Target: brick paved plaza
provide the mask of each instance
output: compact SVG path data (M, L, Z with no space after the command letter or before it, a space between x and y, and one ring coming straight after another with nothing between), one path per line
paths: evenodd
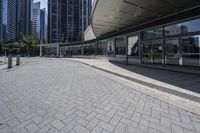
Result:
M25 60L21 67L15 67L10 70L0 69L0 133L69 133L150 133L200 133L200 116L191 113L170 104L166 101L162 101L157 98L152 97L109 79L101 74L93 68L71 60L36 58Z

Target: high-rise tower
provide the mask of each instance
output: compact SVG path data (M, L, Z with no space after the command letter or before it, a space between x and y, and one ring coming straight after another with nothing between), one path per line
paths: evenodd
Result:
M5 7L7 11L6 14L7 28L6 26L7 36L7 41L13 42L17 41L20 37L21 34L26 35L31 35L32 33L32 14L33 0L7 0L7 4L3 6Z
M50 43L63 42L71 42L80 41L83 39L83 35L84 31L86 28L90 23L91 16L92 2L91 0L48 0L48 42Z
M34 2L33 13L33 35L36 37L40 38L40 2L36 2L35 4Z

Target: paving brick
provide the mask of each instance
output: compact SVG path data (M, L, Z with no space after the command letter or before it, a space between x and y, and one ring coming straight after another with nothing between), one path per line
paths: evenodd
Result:
M42 117L38 116L34 116L32 119L33 122L37 124L37 125L43 121Z
M172 133L183 133L183 128L176 125L172 125Z
M78 133L89 133L90 131L86 128L82 126L78 125L73 129L73 130Z
M120 116L116 115L114 115L110 121L109 123L112 125L116 126L119 122L121 118Z
M54 116L56 119L61 120L61 121L65 119L65 116L64 115L60 113L56 113Z
M171 129L169 128L167 128L163 126L150 122L149 127L150 127L157 130L161 132L168 133L172 132L171 131Z
M39 130L39 128L36 124L32 123L30 124L25 127L29 133L34 133Z
M108 117L100 114L99 114L95 117L105 122L109 122L111 118Z
M88 123L88 121L80 117L78 117L77 119L76 117L76 122L83 126L86 126Z
M78 117L77 115L73 114L69 116L62 121L66 124L68 124L69 123Z
M64 122L63 124L60 120L55 120L50 123L53 127L54 127L59 130L63 128L65 126Z
M18 125L19 123L20 125L19 119L18 121L15 117L14 119L12 119L7 122L10 128L11 127L12 128Z
M43 127L38 131L36 132L39 133L54 133L59 131L53 127L53 126L49 124Z
M104 130L103 129L99 127L95 127L92 131L91 133L100 133Z
M0 70L1 79L0 82L1 86L3 86L0 90L0 133L10 133L8 132L17 133L31 132L44 133L56 133L99 132L110 132L144 133L142 132L155 133L159 132L166 133L173 131L173 132L196 133L200 132L200 116L193 114L173 105L169 104L168 101L162 101L158 99L147 95L132 88L125 86L114 81L109 78L105 77L106 74L77 62L67 59L28 58L30 59L23 59L28 62L18 69L14 69L11 71ZM144 89L135 85L134 87L141 90ZM152 76L155 73L150 72ZM162 71L159 76L163 75ZM173 76L177 76L175 72ZM196 80L196 83L200 80Z
M100 122L100 120L96 118L95 118L91 121L90 121L86 127L91 130L92 129Z
M90 121L98 114L95 112L91 112L85 119L89 121Z
M200 132L200 123L194 122L193 121L195 129L197 132Z
M134 112L132 117L131 120L138 122L140 121L142 115L140 115L142 114L138 112Z
M124 118L123 118L119 121L129 126L136 127L138 126L138 123L134 121Z
M141 119L139 123L139 124L138 128L143 131L146 132L148 131L149 125L149 121L145 120L146 119Z
M110 132L114 132L113 131L115 127L105 122L101 121L98 125L100 127Z
M73 122L68 123L65 127L60 130L62 132L60 133L65 133L71 131L74 127L78 125L76 122L72 121Z
M123 133L126 129L127 125L126 125L123 123L118 123L118 124L115 129L113 133Z
M159 131L152 128L149 128L148 133L159 133Z

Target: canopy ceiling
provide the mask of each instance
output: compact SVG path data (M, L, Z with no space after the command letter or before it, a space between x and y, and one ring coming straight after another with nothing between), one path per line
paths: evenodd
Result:
M125 27L136 25L153 20L154 19L158 18L187 9L195 6L200 5L200 1L198 0L97 0L93 11L92 24L93 30L96 36L97 37L116 31L118 31Z

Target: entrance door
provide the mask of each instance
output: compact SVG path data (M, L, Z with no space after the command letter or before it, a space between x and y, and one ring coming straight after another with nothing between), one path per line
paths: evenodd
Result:
M162 64L163 58L162 59L163 49L163 40L150 40L152 41L147 41L143 42L143 62L146 63L155 63Z
M182 59L181 50L181 46L179 38L175 38L177 39L167 39L165 44L166 46L166 64L177 65L182 65Z

